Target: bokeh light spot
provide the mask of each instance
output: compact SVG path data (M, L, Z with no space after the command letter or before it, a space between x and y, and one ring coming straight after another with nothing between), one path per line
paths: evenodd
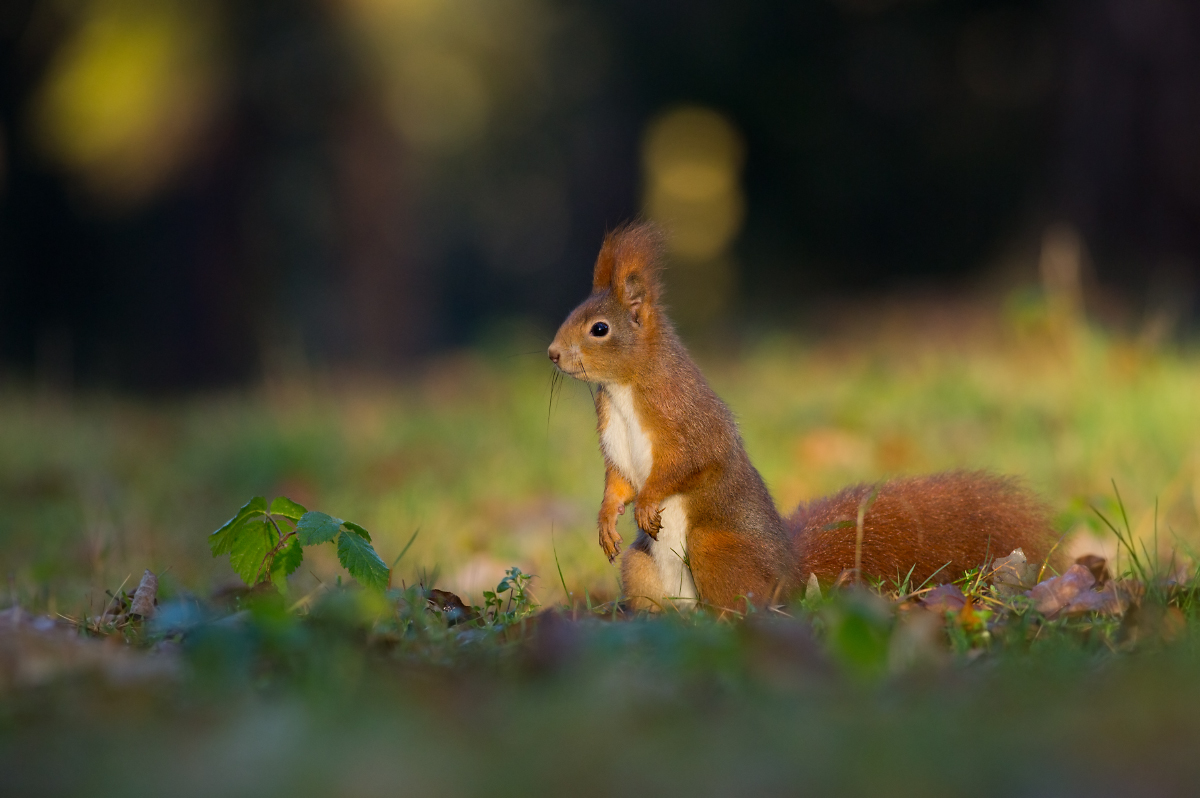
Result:
M198 5L181 2L144 3L121 0L96 0L85 9L81 24L54 60L35 98L31 118L32 133L39 148L53 160L79 174L92 191L118 201L142 199L166 180L192 151L211 105L216 71L209 52L210 16Z
M696 260L715 258L725 252L740 229L744 213L744 200L738 183L745 152L740 135L725 117L711 109L691 106L669 110L650 123L643 141L643 158L645 173L645 203L648 216L663 225L670 232L669 247L674 254Z

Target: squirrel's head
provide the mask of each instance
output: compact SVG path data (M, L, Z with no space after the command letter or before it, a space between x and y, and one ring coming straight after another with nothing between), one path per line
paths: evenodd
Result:
M625 383L631 380L660 326L665 323L659 300L661 290L658 276L663 238L657 228L649 223L621 226L606 236L595 265L592 292L568 317L561 326L548 350L549 357L562 372L581 380L600 383Z

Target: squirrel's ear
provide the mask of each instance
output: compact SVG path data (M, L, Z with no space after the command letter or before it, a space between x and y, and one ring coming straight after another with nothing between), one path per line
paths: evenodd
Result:
M650 297L650 288L640 273L635 271L628 274L624 281L618 294L623 305L627 306L634 324L640 326L645 322L652 304Z
M593 289L611 289L615 264L615 254L619 237L623 228L618 229L606 235L594 267L593 284Z
M606 283L618 298L629 310L636 324L644 324L650 309L656 305L660 291L658 278L662 245L661 232L651 224L639 224L621 228L610 234L606 239L597 263L595 286L600 287L599 280L602 268L607 269L609 279Z

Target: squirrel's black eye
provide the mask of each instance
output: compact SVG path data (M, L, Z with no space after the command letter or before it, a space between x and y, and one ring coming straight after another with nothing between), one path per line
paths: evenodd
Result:
M604 322L595 322L590 329L590 334L595 337L603 337L607 335L609 331L609 326Z

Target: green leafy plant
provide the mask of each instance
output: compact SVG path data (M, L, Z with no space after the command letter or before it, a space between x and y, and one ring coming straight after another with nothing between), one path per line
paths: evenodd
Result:
M519 567L514 566L506 570L506 575L500 582L495 591L483 591L483 597L486 602L479 615L493 625L505 626L517 622L533 613L538 606L529 592L528 587L534 575L522 573Z
M267 580L283 591L287 577L297 569L303 560L303 547L331 543L336 545L339 560L353 578L365 586L379 590L387 589L390 570L373 548L369 532L360 525L316 511L312 511L285 497L278 497L269 503L264 497L256 496L240 509L236 515L210 535L210 548L214 557L228 553L233 570L251 587Z

